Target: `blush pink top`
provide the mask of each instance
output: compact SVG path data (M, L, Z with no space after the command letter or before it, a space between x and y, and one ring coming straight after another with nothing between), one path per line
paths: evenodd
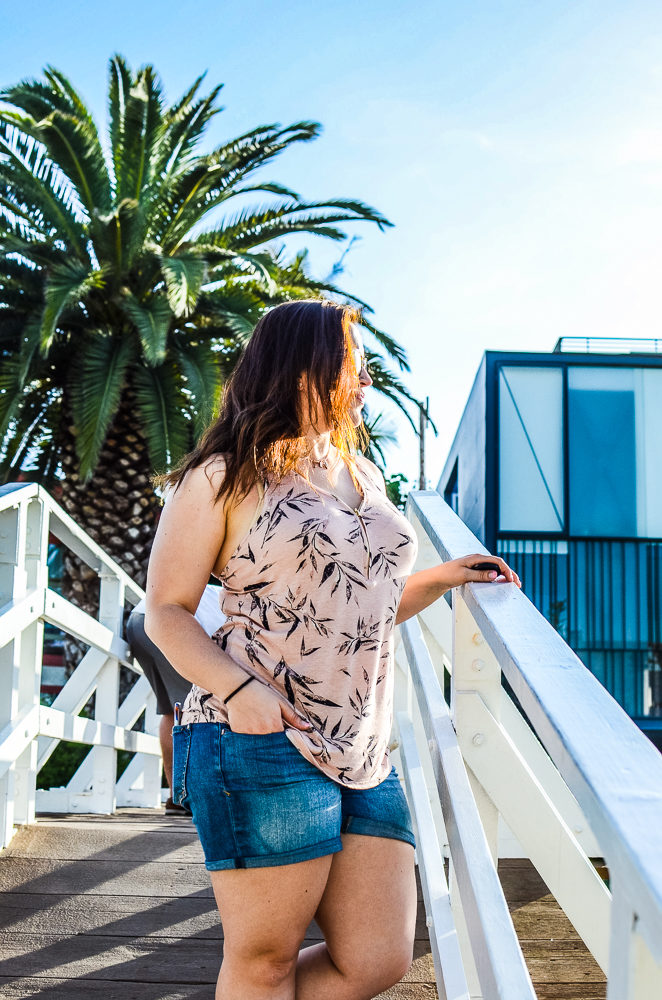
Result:
M311 486L299 473L290 473L279 483L267 481L252 525L231 556L223 572L220 606L226 620L211 637L232 659L290 703L315 727L310 733L286 727L287 736L297 750L331 779L347 787L366 788L379 784L390 772L389 747L393 707L393 633L400 597L417 555L417 538L409 521L386 497L383 480L358 455L357 474L363 497L356 510L327 490ZM219 698L194 685L183 706L182 722L228 722L227 710Z

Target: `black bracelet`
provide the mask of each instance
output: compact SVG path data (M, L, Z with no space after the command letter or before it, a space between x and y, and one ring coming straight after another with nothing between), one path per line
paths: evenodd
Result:
M229 700L245 686L251 681L255 679L252 675L243 682L233 691L224 699L225 706Z

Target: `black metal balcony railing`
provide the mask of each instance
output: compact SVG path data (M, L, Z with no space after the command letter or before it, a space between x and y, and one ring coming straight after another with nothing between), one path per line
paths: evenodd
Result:
M497 544L497 552L508 560L522 580L525 593L632 718L662 718L662 542L646 540L604 540L598 539L550 540L501 537Z

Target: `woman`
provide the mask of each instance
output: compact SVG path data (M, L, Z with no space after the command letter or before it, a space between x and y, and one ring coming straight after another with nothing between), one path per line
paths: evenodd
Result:
M418 542L407 519L387 500L382 473L357 451L365 389L369 384L356 310L327 300L306 300L284 303L264 314L225 389L221 412L192 453L171 474L154 479L168 489L148 569L146 630L177 670L194 684L173 734L175 798L192 810L224 929L224 955L215 996L220 1000L367 1000L400 980L411 964L416 912L413 835L406 802L388 751L393 695L392 633L394 625L418 613L452 587L497 576L470 568L486 556L471 556L412 574ZM210 641L193 615L210 572L223 583L222 609L227 619ZM313 917L325 940L299 951ZM505 581L520 583L504 561L492 557Z

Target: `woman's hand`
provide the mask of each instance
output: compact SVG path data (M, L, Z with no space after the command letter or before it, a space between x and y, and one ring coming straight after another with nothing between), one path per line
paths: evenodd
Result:
M520 579L504 560L496 556L480 554L482 555L471 555L443 563L441 568L443 572L444 581L449 589L470 582L492 582L501 581L514 583L521 588ZM498 570L485 570L471 568L484 563L492 563L498 566Z
M394 624L399 624L418 614L451 589L469 582L494 582L498 580L515 583L517 587L522 587L518 575L499 557L475 554L448 561L414 573L407 579L400 601ZM498 566L497 570L478 570L473 567L482 563L489 563Z
M265 683L255 680L241 689L227 704L228 721L232 731L247 734L266 734L285 730L285 724L293 728L309 732L313 729L312 724L298 714L294 708L271 691Z

